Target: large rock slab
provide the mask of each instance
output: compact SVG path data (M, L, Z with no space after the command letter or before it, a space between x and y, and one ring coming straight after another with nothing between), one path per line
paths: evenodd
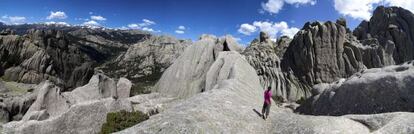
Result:
M301 115L293 113L289 110L276 107L276 105L272 105L270 115L267 121L263 120L255 111L260 111L263 102L262 93L262 89L255 71L242 56L234 52L221 52L218 58L212 65L207 74L206 87L213 87L202 93L197 94L187 99L174 104L160 113L151 117L150 119L117 133L123 134L140 133L138 134L153 133L274 133L278 134L293 133L317 133L321 134L344 133L356 134L377 133L391 134L394 133L414 133L414 119L413 113L392 113L372 115L351 115L335 117L331 116L321 116Z
M314 96L305 103L298 111L308 114L317 115L334 115L357 114L369 114L390 112L403 111L412 112L414 108L414 62L412 61L401 65L394 65L381 68L376 68L365 70L350 77L350 78L329 84L319 84L314 87Z
M265 133L266 131L263 120L252 110L260 107L262 103L262 93L263 89L260 85L259 80L254 70L241 55L235 52L221 52L218 58L211 67L206 75L207 77L206 87L213 87L204 92L195 95L175 105L161 113L153 116L148 120L141 123L135 126L120 132L121 133L169 133L173 132L180 133L260 133Z
M298 79L294 76L292 72L282 72L281 65L281 61L279 57L280 53L284 53L285 49L290 44L282 44L287 42L288 38L284 37L277 42L281 44L275 46L273 42L271 42L269 38L266 38L266 34L261 32L259 39L255 39L242 53L245 57L252 67L254 67L259 78L262 86L265 88L270 86L273 92L273 96L277 96L289 101L294 101L311 96L308 85L300 83Z
M131 111L132 109L130 102L125 99L115 100L111 98L106 98L108 99L90 101L79 103L70 107L67 111L63 113L59 116L45 120L40 121L36 120L23 121L17 122L14 121L3 125L3 133L19 133L23 134L40 133L57 133L68 134L77 133L82 134L99 133L102 125L105 122L107 113L122 110Z
M128 79L122 79L117 83L112 79L102 74L95 74L86 86L79 87L69 92L62 92L61 88L47 81L42 84L38 90L37 97L35 101L29 108L21 121L16 121L10 122L4 125L4 132L9 133L86 133L98 133L102 124L105 122L106 113L122 110L132 111L133 109L131 102L126 95L130 90L131 84ZM121 96L118 96L118 91Z
M205 84L206 74L210 67L217 58L219 52L225 51L240 51L239 47L236 42L231 39L233 38L226 37L220 39L214 36L208 35L203 35L200 40L196 42L192 45L186 48L184 52L163 74L159 81L155 87L156 90L162 94L180 98L187 98L192 96L198 93L205 91Z

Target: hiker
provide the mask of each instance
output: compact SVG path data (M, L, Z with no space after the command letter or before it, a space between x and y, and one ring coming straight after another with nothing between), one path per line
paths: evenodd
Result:
M264 120L266 120L268 116L270 111L271 101L272 94L271 89L270 85L267 89L266 91L265 89L264 96L264 102L262 110L262 116Z

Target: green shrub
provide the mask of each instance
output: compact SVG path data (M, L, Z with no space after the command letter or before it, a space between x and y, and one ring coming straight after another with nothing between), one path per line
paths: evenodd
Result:
M100 134L107 134L123 130L124 129L131 127L139 123L148 119L149 119L149 116L139 111L128 112L124 110L117 112L112 112L107 114L106 123L103 124L101 130Z

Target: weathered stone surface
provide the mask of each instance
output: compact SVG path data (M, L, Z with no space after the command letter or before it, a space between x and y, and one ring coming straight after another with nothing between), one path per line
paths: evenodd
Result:
M261 84L264 88L272 87L273 95L276 96L281 97L286 100L295 101L303 97L305 98L311 95L309 91L310 87L299 82L299 80L293 76L292 72L285 72L287 73L282 72L281 67L280 60L278 56L278 50L280 53L282 49L274 49L277 48L281 48L278 46L274 47L272 42L267 41L259 42L255 39L250 46L245 49L242 53L251 66L255 68L256 72L259 77Z
M413 113L392 113L372 115L350 115L337 117L327 116L321 116L299 115L285 109L278 108L272 104L270 116L266 122L254 111L259 111L263 102L262 97L262 90L256 74L253 68L238 54L234 52L221 52L219 57L213 64L207 74L207 83L206 87L213 87L212 89L196 95L173 105L158 114L153 116L148 120L117 133L127 134L134 133L169 133L173 132L178 133L278 133L282 134L287 133L319 133L323 134L340 133L362 134L367 133L383 133L387 134L398 133L414 133L414 118Z
M223 48L227 48L233 51L239 51L237 44L231 40L227 37L220 39L214 36L208 35L203 35L200 40L196 42L192 45L186 48L184 52L163 74L156 86L155 89L159 92L164 95L168 95L173 97L186 98L190 97L197 93L205 91L205 87L206 74L210 67L217 58L219 52L226 50Z
M4 133L20 133L24 134L29 133L56 133L69 134L76 133L83 134L98 133L103 123L105 122L107 113L121 110L132 111L131 102L124 99L115 100L111 98L101 100L96 100L79 103L72 106L65 112L60 115L53 118L49 118L45 120L37 121L38 120L20 121L18 122L14 121L3 125L3 129Z
M75 44L74 39L69 36L65 36L61 31L49 30L50 31L34 30L28 34L23 36L15 35L4 35L0 36L0 57L1 65L5 70L3 78L13 81L38 84L44 80L50 80L57 84L62 85L66 88L71 88L85 84L87 81L82 80L88 80L93 73L92 64L87 62L95 62L93 59L102 55L98 53L93 56L89 55L86 51L93 51L93 49L88 48L79 44Z
M125 110L129 111L133 110L130 100L123 98L116 99L117 87L116 82L110 78L102 74L98 74L93 76L87 85L77 88L69 92L61 92L62 89L48 82L43 83L38 92L36 101L31 106L21 121L14 121L3 125L5 133L65 133L98 133L102 125L105 121L107 113L121 110ZM123 93L128 90L126 87L119 86L121 93ZM127 81L129 80L121 80L121 83Z
M263 100L261 98L263 89L260 85L258 78L254 70L241 55L235 52L221 52L216 60L207 73L207 86L213 88L202 93L197 94L175 105L161 113L153 116L150 119L135 126L120 132L121 133L169 133L173 132L182 133L236 133L240 132L245 133L264 133L266 129L262 120L252 109L259 108ZM213 83L216 86L208 86ZM224 74L216 74L222 72Z
M292 70L296 77L303 83L310 85L326 82L332 82L341 78L348 77L366 67L362 64L362 60L359 53L354 50L352 46L354 43L350 39L352 35L346 31L346 28L342 25L328 21L324 23L318 22L310 23L306 23L302 30L300 30L290 44L282 60L282 71L285 72Z
M105 73L114 78L125 77L131 80L135 83L145 81L157 81L161 76L165 69L171 65L179 55L183 52L185 48L191 44L191 41L187 40L179 40L175 38L167 36L153 36L143 41L130 46L126 52L118 56L116 59L105 64L100 67Z
M314 90L316 90L314 96L307 101L298 111L308 114L317 115L334 115L357 114L369 114L402 111L412 112L414 108L414 62L412 61L401 65L395 65L382 68L375 68L362 71L362 73L358 73L345 80L343 80L330 84L324 84L316 85Z
M280 58L282 58L284 54L289 46L291 41L293 40L287 36L283 36L279 38L278 39L276 43L275 51L276 55Z
M414 23L412 23L414 20L414 14L408 10L398 7L387 7L379 6L373 13L373 15L369 21L364 21L354 30L353 34L360 40L371 40L372 38L377 39L379 43L378 45L386 49L388 54L392 56L396 64L400 64L406 61L414 60ZM391 51L386 47L391 44L396 48ZM376 67L380 67L393 64L384 64L381 66L374 66Z
M120 78L118 81L117 86L117 94L118 98L129 98L130 96L130 92L132 85L131 81L127 80L129 79L124 78Z

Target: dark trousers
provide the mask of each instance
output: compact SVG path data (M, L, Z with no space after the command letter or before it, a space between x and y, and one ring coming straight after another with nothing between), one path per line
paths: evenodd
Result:
M266 117L268 117L270 110L270 106L272 105L265 103L264 102L262 110L262 114L265 115L266 113Z

